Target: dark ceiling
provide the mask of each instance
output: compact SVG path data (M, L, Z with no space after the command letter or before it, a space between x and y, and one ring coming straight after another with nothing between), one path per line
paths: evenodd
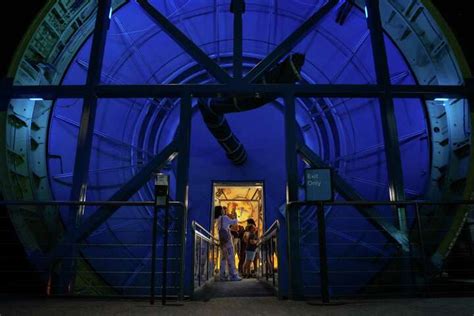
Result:
M8 9L1 10L1 16L0 21L3 32L3 43L0 50L0 76L5 77L12 57L16 48L19 44L29 25L47 1L45 0L36 0L34 1L28 1L26 5L24 1L17 1L9 2ZM472 69L474 69L474 46L472 38L472 12L470 9L470 2L465 1L430 0L436 5L455 33L459 40Z

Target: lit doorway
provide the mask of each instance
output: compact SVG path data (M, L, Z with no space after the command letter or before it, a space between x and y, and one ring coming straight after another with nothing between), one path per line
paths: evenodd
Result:
M215 182L213 185L213 204L211 217L212 221L212 233L214 237L218 239L217 223L214 219L214 206L221 206L226 207L229 213L235 212L238 220L238 226L231 227L232 234L237 238L239 229L245 229L248 225L248 220L253 220L257 229L258 238L262 236L264 231L264 187L263 182ZM243 256L243 252L239 251L240 246L237 242L234 247L235 251L235 258L236 268L242 273ZM217 269L220 269L220 259L217 262ZM255 271L258 267L254 266Z

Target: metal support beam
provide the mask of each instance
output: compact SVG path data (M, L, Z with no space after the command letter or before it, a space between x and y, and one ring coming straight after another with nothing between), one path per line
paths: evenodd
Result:
M72 187L70 195L70 200L86 201L88 174L89 169L97 104L97 97L92 93L88 93L84 99L81 118L74 166L73 181ZM109 13L111 9L111 0L100 0L98 4L96 21L90 57L90 66L88 70L86 86L91 89L100 83L107 32L109 27ZM68 259L64 259L62 263L59 281L59 289L56 287L62 294L72 294L74 290L76 263L79 252L79 246L72 244L69 250ZM71 234L76 234L85 210L84 206L70 208L67 220L68 223L67 228L72 229Z
M385 44L384 32L381 19L379 0L366 0L366 6L368 25L370 33L377 83L385 88L385 94L379 97L381 118L385 147L385 154L387 163L387 167L390 201L396 201L405 200L404 182L399 141L392 90L392 86ZM411 286L413 282L412 275L411 249L402 248L400 263L400 278L401 288L406 287L407 291L411 291ZM405 206L396 206L394 209L397 219L397 223L401 234L407 238L410 245L409 234L406 210Z
M345 98L378 98L385 94L386 90L383 86L376 84L363 85L357 84L297 84L253 84L243 85L227 84L223 85L217 84L166 84L162 85L99 85L92 92L99 98L111 99L116 98L151 98L180 97L185 93L191 94L195 97L210 97L253 96L258 93L266 97L283 97L287 94L291 94L297 97L322 97ZM413 85L397 85L391 87L391 96L397 98L409 98L434 100L436 98L465 98L474 95L474 82L466 81L465 85L458 86L444 85L439 86ZM40 86L13 86L8 92L8 87L0 92L0 98L22 99L35 98L42 98L46 100L54 100L58 98L81 98L91 93L91 89L86 86L69 85L61 86L44 85Z
M286 219L288 238L288 245L287 249L288 253L289 289L289 297L292 299L302 299L304 294L303 283L301 269L299 228L299 208L288 204L298 200L298 179L297 156L297 128L295 104L295 97L288 94L285 98L285 139L286 167L287 179L286 198L287 202Z
M377 82L380 85L384 87L386 92L383 96L379 97L381 116L381 120L383 132L388 173L389 188L390 200L394 201L405 200L404 184L399 141L393 98L390 90L391 82L386 50L384 39L384 32L381 20L379 2L378 0L366 0L367 11L368 15L368 25L370 32ZM408 227L405 208L400 207L397 211L399 229L404 234L408 235Z
M259 63L246 75L244 79L247 83L251 83L257 79L283 58L287 54L308 34L312 31L313 27L319 23L334 7L338 4L339 0L330 0L309 18L280 44L263 60Z
M178 146L173 142L165 148L149 162L125 184L115 193L109 198L109 201L127 201L142 187L149 181L152 174L160 169L177 155ZM66 234L61 242L50 252L49 256L53 258L63 256L65 252L64 249L69 243L79 243L85 239L98 228L122 206L114 204L112 205L104 205L98 208L95 213L88 217L88 218L78 229L76 235L71 232Z
M245 0L232 0L231 5L231 11L234 15L234 24L233 53L233 59L234 75L234 79L239 80L242 78L243 58L243 53L242 55L243 47L243 31L242 16L245 11Z
M177 44L199 64L202 66L221 83L227 83L231 82L232 78L204 52L180 30L163 15L150 4L148 0L137 0L137 2L156 23L162 27L163 31L167 33Z
M187 212L188 198L188 190L189 174L191 127L192 111L192 99L190 94L186 94L181 98L180 119L178 137L178 158L177 173L176 196L176 200L183 203L185 206L179 214L177 223L180 223L181 235L181 256L179 269L180 273L180 283L179 298L181 301L184 297L185 250L186 246L187 220L188 216Z
M408 251L409 246L407 237L403 234L390 222L380 217L375 208L364 205L353 205L371 224L382 232L389 240L394 241ZM338 174L334 173L333 175L334 185L337 192L347 201L364 201L363 197L349 184ZM297 146L297 151L302 155L304 160L308 162L313 168L331 168L331 166L326 163L305 144L299 142Z

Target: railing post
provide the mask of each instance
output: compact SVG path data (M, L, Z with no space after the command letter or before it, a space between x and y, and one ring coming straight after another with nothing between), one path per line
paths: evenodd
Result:
M424 287L425 289L428 283L427 270L424 241L422 220L420 210L421 212L421 206L419 203L415 203L415 213L417 224L419 241L421 254L422 258L423 274L425 285L424 283Z
M193 229L191 230L192 232L192 242L193 240L192 247L192 264L191 262L192 270L192 293L194 293L195 284L196 272L196 252L197 238L198 238L195 232L195 221L193 221L192 224Z
M276 240L276 237L272 237L270 240L271 241L270 246L270 263L272 274L272 283L274 288L275 286L275 278L274 261L274 256L273 256L275 249L273 247L273 239L275 238Z
M211 276L214 277L214 274L216 263L215 249L216 249L214 242L213 241L211 246L212 250L212 257L211 272Z
M157 221L158 207L155 203L153 215L152 240L152 244L151 265L151 275L150 296L150 304L154 305L155 299L155 287L156 265L156 258L157 236Z
M168 240L169 218L169 205L167 201L165 208L164 220L164 224L163 231L164 229L163 242L163 247L162 270L162 305L166 305L167 291L167 274L168 252Z
M271 257L272 255L272 238L274 237L271 237L268 242L267 245L267 254L266 254L269 265L267 265L268 272L269 276L269 280L272 276L272 267L271 269L272 261Z
M209 279L209 275L210 263L210 258L209 260L210 254L209 250L210 248L210 243L207 243L206 250L206 283ZM211 239L211 243L212 242L212 238L211 237L210 241Z
M202 239L203 238L199 237L198 250L198 284L199 288L201 284L201 266L202 248Z
M265 265L265 276L267 282L269 280L268 273L268 245L268 241L269 240L265 241L264 246Z
M318 203L317 210L318 231L319 235L319 243L320 265L321 292L323 303L329 303L329 290L328 269L327 254L326 235L326 231L324 209L324 204L322 203Z
M214 248L215 254L214 259L215 257L214 265L214 269L213 274L215 275L217 269L216 268L218 264L219 260L219 244L214 244Z

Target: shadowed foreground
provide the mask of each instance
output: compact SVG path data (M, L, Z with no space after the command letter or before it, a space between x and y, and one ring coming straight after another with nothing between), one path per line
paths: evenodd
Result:
M151 307L146 301L128 300L91 300L79 299L9 300L8 302L4 297L0 303L0 312L1 316L18 315L148 315L229 315L238 311L239 315L369 315L466 315L470 316L474 314L474 298L401 299L358 301L346 301L344 305L328 306L319 306L301 302L279 300L273 297L230 297L228 298L214 298L207 302L199 301L186 301L183 306L162 306L158 304Z

